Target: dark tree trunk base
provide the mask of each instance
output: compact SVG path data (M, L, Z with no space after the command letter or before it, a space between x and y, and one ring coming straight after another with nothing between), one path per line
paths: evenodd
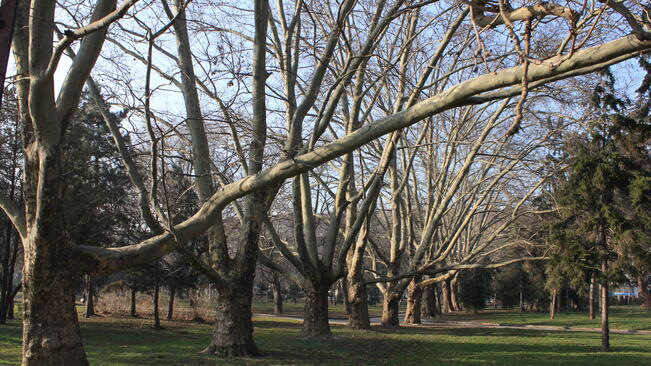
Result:
M23 366L53 366L57 365L76 366L89 366L81 339L73 289L74 282L69 274L59 272L59 276L55 276L49 281L44 281L25 270L24 283L25 292L24 297L23 345Z
M176 292L176 287L172 287L170 290L168 306L168 310L166 318L168 320L173 320L174 304Z
M212 341L201 353L214 355L227 358L232 357L254 357L262 355L253 341L253 328L251 320L251 310L252 286L235 286L231 287L218 288L216 299L216 318Z
M451 290L451 282L448 278L448 280L441 282L442 294L442 313L449 313L454 311L454 307L453 305L451 295L452 297Z
M283 314L283 305L282 290L280 280L278 273L274 271L272 275L272 289L274 304L274 314Z
M421 305L422 295L423 289L417 286L418 279L411 281L408 288L407 306L405 316L404 322L407 324L421 324Z
M136 306L136 294L137 292L135 288L135 286L134 284L131 290L130 314L131 317L136 318L138 317Z
M348 322L348 326L353 329L370 329L370 323L368 311L368 300L365 283L362 280L350 276L347 281L347 294L346 301L349 314Z
M305 310L302 332L302 335L309 338L322 339L332 339L332 334L329 326L328 311L328 292L330 285L326 284L308 284L306 289Z
M382 326L387 327L394 328L399 327L399 303L401 294L397 294L388 290L384 297L383 304L383 311L381 323Z
M94 310L94 301L95 293L93 284L93 280L91 276L87 276L87 285L86 296L87 300L86 305L85 318L89 318L93 316L97 316Z
M421 307L421 317L429 318L433 318L441 316L437 304L436 284L432 284L423 288L422 292Z
M366 330L371 328L370 323L368 312L368 307L366 302L350 302L350 312L348 322L348 326L353 329Z

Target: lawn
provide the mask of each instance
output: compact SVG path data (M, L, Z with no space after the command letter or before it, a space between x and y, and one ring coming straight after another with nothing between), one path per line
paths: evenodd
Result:
M405 327L398 329L387 329L375 327L370 331L354 331L341 326L332 327L336 339L329 341L311 341L300 337L300 322L267 318L255 318L255 340L266 356L254 359L221 360L197 353L208 343L212 328L209 324L199 324L181 321L163 322L164 330L158 331L151 329L151 320L104 317L81 319L82 334L91 364L108 366L131 365L317 365L539 365L651 365L651 335L612 335L613 352L606 354L597 353L600 341L598 333L555 332L500 329L448 329L425 327ZM7 326L0 326L0 365L17 365L20 361L20 321L13 321Z
M440 320L453 321L466 321L496 323L503 325L522 325L526 324L530 325L561 326L583 328L600 328L601 322L598 313L596 319L592 320L588 318L587 312L581 312L557 313L554 320L549 320L549 313L544 313L526 312L521 315L515 311L486 310L476 315L464 312L459 312L443 316ZM610 310L609 324L611 329L632 330L651 330L651 309L647 309L637 306L612 306Z

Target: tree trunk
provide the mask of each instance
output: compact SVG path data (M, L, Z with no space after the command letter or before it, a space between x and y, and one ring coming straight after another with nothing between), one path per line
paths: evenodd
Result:
M349 272L346 282L347 287L346 296L347 296L346 303L347 303L349 312L348 317L348 326L354 329L370 329L370 322L368 310L368 297L365 284L363 278L357 273Z
M442 304L442 291L439 285L437 284L433 286L433 292L435 300L435 304L436 316L439 317L443 315Z
M565 310L566 314L569 314L570 310L570 303L569 286L565 288Z
M75 305L74 286L74 276L69 271L73 266L56 263L56 259L51 262L43 258L27 256L23 272L23 301L24 307L23 330L23 366L66 365L75 366L88 365L81 338ZM29 242L28 246L35 245Z
M64 185L60 173L61 150L57 142L49 139L49 145L44 141L34 139L26 142L24 183L25 191L25 209L28 234L23 243L25 252L23 268L23 302L24 306L23 329L23 366L62 365L78 366L88 364L82 343L75 304L74 286L79 275L73 271L76 267L69 255L72 244L68 241L62 213L64 209L62 205Z
M86 296L87 298L85 315L86 319L96 315L94 309L94 298L95 294L94 291L93 280L91 276L87 274L86 278L87 282Z
M8 300L8 307L6 315L7 320L14 319L15 317L14 311L15 309L15 297L20 288L20 286L16 288L12 294L12 295Z
M446 280L441 282L442 294L442 313L448 313L454 311L453 302L452 304L451 295L451 291L450 280Z
M153 302L154 324L154 329L162 329L161 324L160 326L159 305L160 283L159 279L158 274L156 274L154 290Z
M256 356L261 355L253 340L253 327L251 319L251 303L253 294L252 277L249 285L248 281L231 281L225 282L217 288L216 305L216 320L211 343L201 352L216 355L223 357L243 357Z
M454 311L458 311L462 310L458 300L458 275L456 275L450 282L450 301L451 309Z
M345 279L345 288L346 303L348 315L348 326L354 329L370 329L370 322L368 310L368 295L364 278L364 255L367 242L368 228L368 224L365 224L360 231L358 238L353 247L348 253L347 260L348 273Z
M496 310L498 309L498 296L496 288L494 291L493 304L493 309Z
M400 299L402 295L402 291L398 292L390 288L384 293L383 306L383 310L381 324L386 327L399 327L399 305Z
M133 317L137 317L136 304L136 297L137 291L134 283L131 288L131 297L130 312L130 316Z
M350 317L350 312L349 293L349 289L348 280L346 276L342 278L342 289L343 299L345 310L346 315Z
M424 289L424 296L423 301L427 303L429 317L439 317L442 315L441 308L441 297L440 297L437 284L433 284Z
M192 317L192 321L200 322L204 322L204 320L199 314L198 305L197 301L199 296L199 291L197 288L196 290L192 290L188 291L188 297L189 305L192 310L193 315Z
M282 289L279 276L277 272L273 270L272 277L272 290L274 305L274 314L283 314L283 304Z
M305 336L315 338L331 338L332 334L329 326L328 315L328 293L330 286L329 284L307 284L306 289L305 310L302 334Z
M421 317L427 318L431 318L436 317L436 301L434 291L435 291L434 286L436 285L429 285L424 287L422 292L421 309Z
M590 281L588 298L589 304L588 303L589 309L589 319L594 321L595 317L595 299L594 295L595 287L595 282L596 282L594 274L591 277Z
M170 290L168 306L168 310L166 318L168 320L173 320L174 304L176 292L176 286L171 286Z
M600 298L601 306L601 319L602 337L602 341L601 352L609 352L610 348L609 341L609 314L608 291L608 284L605 282L601 284L601 300ZM607 273L607 262L604 260L602 264L602 273Z
M642 306L646 308L651 308L651 293L647 290L646 277L647 276L641 276L637 279L639 290L639 295L643 298L643 302Z
M549 310L550 314L550 318L552 321L555 317L556 306L557 298L557 291L558 290L554 289L552 291L550 307Z
M421 303L423 291L421 287L417 286L417 283L421 280L415 277L409 284L407 292L407 304L405 316L404 321L407 324L421 324Z

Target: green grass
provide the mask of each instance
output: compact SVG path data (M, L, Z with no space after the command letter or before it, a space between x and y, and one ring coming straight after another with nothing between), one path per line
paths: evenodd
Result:
M597 353L601 337L596 333L552 332L500 329L448 329L424 327L405 327L395 330L376 327L370 331L354 331L341 326L333 326L335 339L331 341L318 341L306 340L300 336L300 322L260 318L255 319L255 340L266 356L255 359L222 360L197 353L209 342L212 329L210 325L185 322L162 322L166 330L158 331L151 329L152 321L147 319L95 318L89 320L81 319L82 334L91 364L104 366L139 365L171 366L176 365L506 365L592 365L651 365L651 335L612 335L613 352L606 354ZM17 365L20 361L20 322L15 320L7 326L0 326L0 365Z
M600 328L600 319L598 313L596 319L590 320L586 312L557 313L554 320L549 320L549 313L542 313L526 312L520 315L515 311L498 311L485 310L476 315L463 312L446 315L439 319L450 321L467 321L497 323L504 325L524 325L561 326L583 328ZM632 330L651 330L651 309L647 309L637 306L614 306L610 308L609 324L611 329Z

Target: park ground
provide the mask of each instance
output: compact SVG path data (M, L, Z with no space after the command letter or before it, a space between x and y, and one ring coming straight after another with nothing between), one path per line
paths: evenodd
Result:
M212 329L211 324L178 320L161 322L165 330L153 330L151 319L143 317L134 319L116 315L80 318L82 334L91 364L95 366L144 365L409 365L606 365L651 365L651 333L651 311L633 306L613 308L611 328L640 332L628 334L613 334L611 338L612 352L605 354L599 352L600 338L599 333L488 328L450 328L445 325L446 321L517 325L560 326L574 328L593 328L598 326L598 320L590 321L585 313L561 313L551 322L546 313L526 313L522 315L508 311L486 311L477 315L463 313L447 314L439 325L413 326L390 329L375 326L369 331L355 331L339 325L333 325L334 340L305 340L300 333L300 321L261 315L254 317L255 339L265 356L253 359L222 360L198 353L208 343ZM0 365L18 365L20 361L21 331L20 320L12 320L8 326L0 326ZM300 304L288 304L287 313L299 312ZM254 308L259 314L268 310L266 304L256 304ZM344 315L341 305L333 307L332 316ZM379 310L371 308L372 315Z

